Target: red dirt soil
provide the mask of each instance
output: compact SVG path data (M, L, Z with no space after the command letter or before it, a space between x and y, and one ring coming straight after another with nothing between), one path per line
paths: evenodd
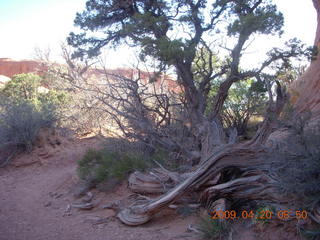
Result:
M179 215L173 210L165 210L151 221L145 225L134 227L125 226L116 219L114 212L103 208L106 204L126 198L131 194L128 190L125 182L116 187L113 191L107 193L92 190L95 207L91 210L81 210L74 208L68 210L68 204L81 203L81 199L76 199L73 194L79 181L76 173L77 161L89 148L98 149L103 141L97 137L73 140L59 137L51 138L49 142L44 140L49 138L45 133L42 139L41 147L37 147L32 153L19 156L7 168L0 168L0 240L126 240L191 240L200 239L196 233L187 231L189 224L195 225L200 219L196 214L186 217ZM242 223L233 224L233 230L228 239L239 240L252 240L257 239L276 240L296 239L283 231L283 227L270 226L261 231L254 230L251 221Z
M122 199L130 194L125 184L120 185L116 190L108 194L96 191L92 191L97 206L92 210L79 210L74 208L66 215L67 204L81 202L73 197L72 190L78 181L76 174L76 162L88 148L97 148L102 141L96 138L72 141L68 140L56 147L48 146L39 148L28 155L24 154L16 159L8 166L0 170L0 240L55 240L59 239L66 240L122 240L127 239L138 240L157 239L161 240L172 239L197 239L194 233L187 232L188 225L194 222L195 217L182 218L173 211L166 212L166 217L159 216L149 223L138 227L129 227L122 224L114 217L114 211L102 209L102 206L115 200ZM94 224L101 218L106 220L101 224Z

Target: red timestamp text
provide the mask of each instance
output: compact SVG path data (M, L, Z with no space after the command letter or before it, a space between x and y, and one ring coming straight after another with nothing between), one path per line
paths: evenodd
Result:
M211 214L211 218L214 219L228 219L232 220L241 219L251 219L256 218L254 219L268 220L275 219L286 220L294 218L298 220L303 220L308 218L308 212L305 210L298 210L294 211L290 210L280 210L276 211L266 210L261 210L257 212L255 212L252 210L246 210L238 211L238 212L234 210L214 210Z

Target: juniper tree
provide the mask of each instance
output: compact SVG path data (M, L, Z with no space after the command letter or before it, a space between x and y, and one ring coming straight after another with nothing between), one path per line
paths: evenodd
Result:
M283 49L270 49L261 65L251 69L241 68L241 62L246 46L255 35L276 35L281 36L284 22L283 16L271 0L217 0L213 1L197 0L153 0L149 1L141 0L88 0L84 11L76 14L75 23L82 31L78 34L70 33L67 43L76 48L73 57L84 59L96 57L100 54L102 48L109 46L116 47L122 44L139 47L140 51L140 58L145 61L149 59L157 60L159 71L172 66L176 71L178 83L184 88L184 109L190 125L190 131L197 141L198 150L204 158L216 147L227 142L221 123L221 113L230 88L235 82L254 79L259 82L263 82L275 76L268 73L268 78L264 77L269 66L277 66L277 71L291 64L290 59L307 54L308 50L296 40L289 41ZM235 44L221 57L223 64L217 65L213 63L212 57L202 57L205 63L200 71L194 73L194 65L200 49L206 49L206 54L217 55L221 40L226 37ZM217 79L223 79L214 97L208 97L208 93L214 86L213 82Z
M309 56L311 49L306 48L295 39L287 42L285 47L270 49L261 64L249 69L242 66L243 55L251 39L258 35L276 35L281 36L284 19L271 0L214 0L210 1L200 0L129 0L125 1L105 0L89 0L86 4L86 10L76 15L75 24L81 28L82 32L69 34L68 43L77 49L72 57L83 59L93 58L99 55L102 48L109 46L117 47L123 44L139 47L141 59L145 61L149 59L157 60L159 71L172 66L177 72L177 83L183 87L183 109L190 124L188 129L195 140L192 145L196 147L202 160L196 171L181 175L164 170L162 174L167 175L170 183L174 182L175 186L159 198L141 201L126 208L117 209L120 220L129 225L138 225L147 222L156 213L190 191L200 194L200 201L210 208L219 204L218 208L222 209L226 207L225 202L242 199L263 200L282 202L290 201L276 191L272 177L268 176L264 168L270 163L265 154L266 150L263 145L276 125L276 121L284 105L287 96L284 89L276 78L282 70L292 65L291 57ZM245 143L227 144L221 121L221 114L230 88L233 84L248 79L253 79L267 90L269 103L264 121L253 139ZM129 178L129 186L142 193L152 184L159 184L160 188L167 183L137 172ZM216 64L214 56L218 55L219 46L226 52L221 58L221 64ZM164 136L153 130L144 133L157 140ZM217 80L221 81L213 98L209 93L215 86ZM233 47L221 47L221 41L225 37ZM272 87L272 81L277 85L275 101ZM136 88L135 82L126 79L132 88ZM151 128L145 128L138 131L146 131ZM188 153L187 149L180 150Z

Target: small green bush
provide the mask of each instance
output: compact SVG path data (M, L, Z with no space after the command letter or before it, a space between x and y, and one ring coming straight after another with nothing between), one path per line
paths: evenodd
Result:
M45 128L52 128L61 116L60 111L64 105L68 102L68 97L64 92L49 90L45 93L39 91L42 79L38 76L33 74L19 74L12 77L12 80L7 83L4 88L0 90L0 147L4 147L8 145L16 146L20 147L24 150L31 151L40 129Z
M125 178L130 172L137 170L143 171L152 166L153 164L152 159L156 159L161 162L161 154L159 155L155 154L155 156L148 156L138 151L122 151L113 150L107 149L102 150L90 150L84 155L82 159L78 161L78 174L81 179L92 182L96 184L112 179L116 179L121 180Z
M230 223L226 221L221 221L216 219L212 219L208 217L206 218L202 217L200 222L198 226L198 230L200 231L201 238L211 240L218 239L222 239L227 237L228 236L231 229Z
M18 74L13 76L11 81L9 81L1 91L3 95L17 102L28 100L26 101L32 101L36 99L38 94L38 87L40 86L41 82L41 77L37 75L28 73L29 74Z
M0 110L0 145L15 145L22 148L24 150L31 151L32 147L41 128L49 128L53 126L57 119L54 112L50 111L47 109L38 109L32 104L28 102L21 102L18 104L10 104L8 100L1 103Z

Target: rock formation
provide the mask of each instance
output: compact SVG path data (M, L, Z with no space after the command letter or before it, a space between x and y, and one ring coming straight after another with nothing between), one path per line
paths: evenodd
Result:
M295 83L292 88L297 92L297 97L293 103L296 110L300 113L308 111L311 111L313 119L320 116L320 54L318 54L317 59L312 62L307 70ZM313 2L317 12L317 19L318 23L317 27L315 40L314 45L318 47L318 52L320 49L320 0L313 0Z
M39 63L35 61L29 60L16 61L9 58L0 58L0 75L3 75L7 77L12 78L12 76L16 74L27 73L41 73L42 70Z

